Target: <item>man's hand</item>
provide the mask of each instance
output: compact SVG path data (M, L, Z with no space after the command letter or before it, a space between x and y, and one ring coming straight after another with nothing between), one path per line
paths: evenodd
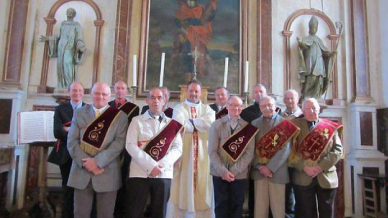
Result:
M98 168L98 167L94 159L92 158L85 158L81 160L83 161L83 167L86 168L87 171L92 172Z
M273 175L272 171L266 166L260 166L259 168L259 172L266 177L270 177L270 179Z
M222 177L222 179L226 181L231 182L235 180L235 177L231 172L227 171Z
M304 172L309 176L313 178L319 174L323 171L321 167L319 166L305 166L303 169Z
M104 171L104 169L102 168L97 167L92 173L96 176L101 175Z
M70 128L71 127L63 127L64 131L68 132Z
M161 174L162 173L162 169L164 166L160 164L159 164L155 166L151 172L150 176L151 175L153 177L155 177Z

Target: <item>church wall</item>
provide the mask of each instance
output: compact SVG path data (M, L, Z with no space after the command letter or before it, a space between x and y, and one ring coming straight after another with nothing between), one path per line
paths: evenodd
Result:
M10 10L10 4L11 0L4 0L1 2L0 13L0 77L1 79L3 75L4 65L4 61L5 49L7 34L8 25L8 21Z
M62 5L57 11L55 15L56 22L53 33L55 35L59 34L60 25L63 20L66 20L66 10L72 6L76 10L77 14L74 20L80 23L83 30L83 35L87 50L83 60L79 66L76 75L76 79L82 82L87 89L92 85L93 59L95 44L95 38L96 28L93 22L96 20L96 15L91 6L83 2L76 1L72 1ZM100 55L98 62L98 76L97 81L104 81L110 83L112 76L113 54L114 48L115 26L116 20L117 0L110 1L98 0L95 1L101 12L104 23L101 30ZM44 19L48 14L53 5L57 1L53 0L45 0L37 10L36 21L36 31L33 32L34 38L33 44L35 48L33 54L33 59L29 84L29 87L32 92L36 92L37 87L40 83L44 47L44 43L38 41L40 35L45 35L46 31L47 25ZM56 58L50 58L47 82L47 86L55 87L57 83L56 66Z

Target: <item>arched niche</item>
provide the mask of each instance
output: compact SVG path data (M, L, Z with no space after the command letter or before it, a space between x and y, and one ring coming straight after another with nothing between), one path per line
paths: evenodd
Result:
M315 9L302 9L296 11L288 17L284 25L282 33L284 37L285 47L285 63L284 86L284 91L294 87L291 87L291 44L290 39L294 31L291 31L291 27L294 22L298 17L306 15L314 15L320 18L324 21L328 28L330 33L326 36L330 41L331 51L335 50L337 45L337 39L341 35L337 34L335 25L327 15L320 11ZM333 72L332 83L332 98L337 100L338 96L338 91L337 68L337 64L335 64Z
M92 0L59 0L52 6L48 14L44 19L47 25L46 30L46 36L52 36L53 34L54 26L57 21L55 18L56 13L61 6L69 2L81 2L85 3L90 6L93 10L95 14L96 18L93 22L96 29L95 32L95 40L93 58L92 85L96 82L99 75L98 67L100 52L101 29L103 24L104 24L104 20L102 20L102 15L100 10L97 4ZM51 92L52 88L48 87L47 84L49 65L49 47L47 42L44 47L42 67L40 84L38 88L38 92L42 93Z

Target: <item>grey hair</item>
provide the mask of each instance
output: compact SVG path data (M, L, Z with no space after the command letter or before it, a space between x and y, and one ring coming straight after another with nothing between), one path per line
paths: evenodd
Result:
M313 103L313 104L315 108L315 109L319 111L320 110L320 106L318 102L315 98L308 98L304 100L302 106L302 110L306 109L305 108L305 106L306 102L310 102Z
M151 92L155 90L159 90L162 94L162 98L165 99L165 95L163 93L160 88L156 87L155 87L151 89L150 89L147 95L147 99L151 99Z
M81 82L75 81L71 83L68 87L68 91L70 91L73 85L76 84L80 84L83 88L84 90L84 86Z
M107 86L107 87L109 91L109 97L111 94L111 90L108 84L107 84L103 82L96 82L92 87L91 92L94 93L95 93L95 90L98 85L103 85Z
M166 97L170 98L170 91L166 86L162 86L158 88L161 89L165 89L167 91L167 95L169 95Z
M226 87L220 86L216 88L214 92L214 94L217 90L222 89L226 90L227 95L229 95L229 91Z
M274 98L270 96L266 95L268 96L263 96L260 100L259 104L260 103L261 106L261 102L265 99L271 100L269 101L275 106L276 106L276 102Z
M230 100L233 98L239 99L243 105L244 102L241 97L234 95L233 95L229 97L227 103L229 106L230 104Z
M298 100L299 98L299 94L296 90L292 89L287 89L289 90L285 91L284 96L288 93L292 93Z

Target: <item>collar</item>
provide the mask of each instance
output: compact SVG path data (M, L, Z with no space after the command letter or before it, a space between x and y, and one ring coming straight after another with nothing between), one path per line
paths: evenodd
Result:
M190 107L196 107L200 105L201 104L201 100L197 103L193 103L189 101L186 99L184 103L188 105Z
M116 107L120 102L121 106L125 104L127 101L126 99L121 100L115 99L115 103Z
M270 121L276 119L276 118L278 114L279 113L274 113L274 115L272 116L273 117L267 118L263 116L263 119L266 121Z
M99 108L99 109L101 113L101 114L106 110L109 105L108 104L104 106L105 107ZM94 111L94 113L97 109L93 104L92 107Z
M70 103L73 109L77 109L81 107L82 107L82 101L81 101L77 104L75 103L71 100L70 99Z
M151 110L147 110L143 115L141 115L143 119L143 120L154 119L155 116L149 111ZM165 115L163 111L159 116L161 117L158 119L164 120L166 116Z

